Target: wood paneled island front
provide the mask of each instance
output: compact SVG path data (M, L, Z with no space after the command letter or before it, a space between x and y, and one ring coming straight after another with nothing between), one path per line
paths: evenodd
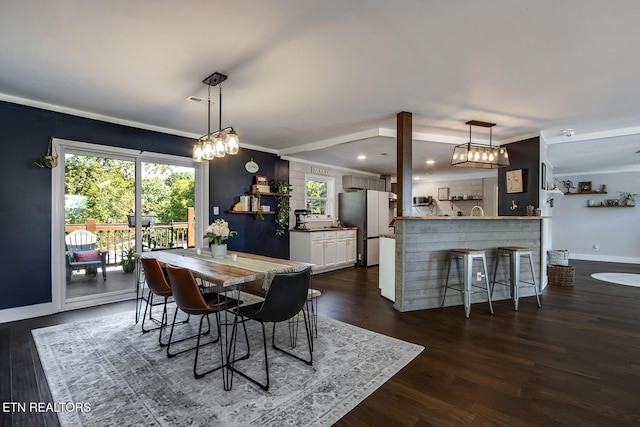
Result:
M488 264L489 280L493 278L494 264L498 246L518 246L531 248L534 258L537 279L540 285L543 270L542 243L543 223L551 217L531 216L506 216L488 217L397 217L395 223L396 254L395 259L395 299L394 308L399 311L409 311L440 307L444 290L450 249L458 248L485 249ZM444 306L463 305L463 298L458 292L448 292ZM496 286L492 300L510 299L508 286ZM505 280L508 275L508 263L505 259L500 264L497 276L498 280ZM486 293L473 294L472 303L487 301ZM457 270L454 263L450 279L454 284L459 282ZM525 297L533 295L533 288L524 286L520 296ZM532 281L530 273L523 267L520 280ZM488 310L485 304L471 310ZM474 268L474 281L476 276Z

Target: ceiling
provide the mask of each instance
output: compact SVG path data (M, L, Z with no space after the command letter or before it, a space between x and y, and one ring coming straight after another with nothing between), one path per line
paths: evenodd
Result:
M528 2L507 0L463 1L304 0L240 1L182 0L113 0L108 2L79 0L31 0L27 2L0 0L0 99L182 135L197 137L206 132L206 103L187 102L189 95L206 99L207 89L202 80L216 70L230 77L223 84L223 126L231 125L238 131L243 146L269 151L283 156L379 174L395 174L395 129L397 112L411 111L414 135L414 173L425 179L476 175L480 170L449 167L453 145L468 141L468 119L494 122L493 143L502 144L540 135L549 143L548 156L558 174L625 167L638 170L640 143L640 1L577 0ZM473 128L473 142L489 142L486 128ZM212 127L217 127L217 106L213 107ZM572 138L562 135L563 128L576 131ZM432 167L425 164L428 158L437 161ZM358 154L367 154L367 160L355 159Z

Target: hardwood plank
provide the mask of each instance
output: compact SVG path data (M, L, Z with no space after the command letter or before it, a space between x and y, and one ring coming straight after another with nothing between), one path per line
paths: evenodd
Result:
M548 286L542 294L542 308L538 309L532 296L521 299L519 312L515 312L510 301L495 301L495 315L489 315L485 303L473 307L471 320L465 318L461 306L401 313L393 309L393 304L379 295L377 267L358 267L313 275L313 287L323 292L318 303L319 314L425 346L424 352L339 421L336 426L396 425L401 426L483 425L528 426L566 425L596 426L609 425L640 425L638 387L640 383L640 288L610 284L592 279L590 273L612 271L640 274L639 265L572 261L576 271L576 281L573 287ZM119 303L0 325L0 340L9 343L13 357L7 362L5 345L0 350L0 375L7 376L7 363L15 373L10 386L12 395L44 401L51 398L29 335L32 328L85 319L132 310L133 301ZM54 421L35 416L22 416L15 420L15 425L44 425Z

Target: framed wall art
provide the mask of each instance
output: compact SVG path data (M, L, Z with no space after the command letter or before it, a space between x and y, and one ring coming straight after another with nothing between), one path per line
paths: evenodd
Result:
M507 193L524 193L524 174L522 169L515 169L517 170L506 171L506 187Z
M592 192L592 182L590 181L587 181L583 182L579 182L578 185L578 191L581 192Z
M438 188L438 200L440 201L444 201L449 199L449 188L447 187L443 187L445 188Z

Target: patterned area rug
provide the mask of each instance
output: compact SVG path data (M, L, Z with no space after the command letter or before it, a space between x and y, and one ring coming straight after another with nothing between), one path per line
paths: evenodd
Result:
M54 404L74 403L83 410L76 412L58 412L61 426L134 426L244 426L253 425L276 426L327 426L334 423L417 356L423 347L319 316L318 321L318 335L314 347L314 364L310 366L274 350L268 344L271 385L267 393L236 374L231 391L224 391L221 370L195 381L192 373L194 352L188 352L168 360L165 349L158 346L158 331L142 334L139 324L133 324L134 313L126 313L87 321L38 329L32 332L52 394ZM260 380L264 379L264 359L260 326L255 322L247 322L252 357L237 366ZM219 364L219 344L211 344L204 347L199 356L199 370ZM290 339L287 325L280 325L276 331L276 341L289 350ZM294 352L308 356L303 322ZM182 335L193 334L200 320L193 317L189 323L180 325Z
M595 273L590 276L595 279L612 283L629 286L640 287L640 274L620 273Z

